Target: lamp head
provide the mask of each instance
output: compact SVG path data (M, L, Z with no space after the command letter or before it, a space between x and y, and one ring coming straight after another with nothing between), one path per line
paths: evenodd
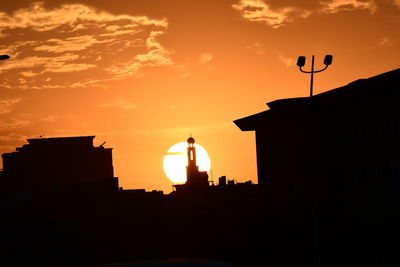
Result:
M323 63L328 66L331 64L332 64L332 62L333 56L331 55L326 55L324 59L324 62Z
M306 59L305 56L299 56L297 62L297 66L299 67L303 67L305 64Z
M7 55L0 55L0 60L3 60L11 58Z

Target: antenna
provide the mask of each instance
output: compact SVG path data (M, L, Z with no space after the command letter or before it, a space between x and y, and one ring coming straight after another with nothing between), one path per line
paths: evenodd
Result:
M105 141L99 146L101 147L105 146L103 145L106 144L106 141Z

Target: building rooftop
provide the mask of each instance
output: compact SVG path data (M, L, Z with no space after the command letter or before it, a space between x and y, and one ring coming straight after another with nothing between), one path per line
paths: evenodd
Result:
M400 68L387 72L365 79L360 79L352 82L347 85L309 97L292 98L275 100L267 103L269 110L268 110L233 121L242 131L250 131L255 130L255 126L259 123L260 120L264 121L269 119L270 116L276 112L293 112L293 110L299 110L307 108L311 105L316 107L331 108L341 108L347 105L351 105L361 100L371 99L375 100L382 96L396 92L398 92L398 84L400 84Z
M41 138L27 139L28 143L32 145L49 144L78 144L76 143L83 144L81 143L93 144L93 140L96 136L77 136L75 137L59 137L45 138Z

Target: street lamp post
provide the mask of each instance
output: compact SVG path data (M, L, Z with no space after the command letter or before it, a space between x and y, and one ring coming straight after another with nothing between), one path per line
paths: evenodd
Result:
M323 71L328 68L329 65L332 64L333 55L326 55L323 62L325 65L325 67L323 69L315 71L314 68L314 55L312 55L311 71L306 71L301 68L305 65L306 59L304 56L299 56L297 62L297 66L298 66L300 71L304 73L311 74L310 85L310 97L314 96L313 95L313 87L314 73L318 73Z
M310 175L312 187L311 191L313 195L313 207L312 207L314 227L313 228L314 243L315 255L315 266L320 266L320 249L319 234L318 211L318 194L317 196L318 184L316 178L313 172L313 166L311 165L311 170ZM314 55L312 55L311 71L306 71L301 68L305 65L306 58L303 56L299 56L297 62L297 66L299 67L300 71L304 73L311 74L310 85L310 97L314 96L313 95L313 87L314 73L321 72L328 68L328 66L332 64L332 59L333 59L332 55L326 55L323 62L325 65L325 67L319 70L314 70ZM311 164L314 162L314 158L312 155L314 151L314 145L312 141L310 144L310 159ZM312 112L310 112L310 126L312 121ZM312 105L309 110L312 111Z

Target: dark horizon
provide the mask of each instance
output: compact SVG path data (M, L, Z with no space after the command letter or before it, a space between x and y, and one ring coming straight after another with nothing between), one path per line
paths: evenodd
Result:
M0 174L0 261L4 266L246 266L309 267L400 266L398 247L400 240L400 105L400 65L400 0L315 0L301 1L255 0L153 0L139 1L117 0L52 0L34 1L4 1L0 7L0 151L2 156Z
M230 266L378 266L397 266L400 262L396 248L400 237L397 230L400 225L400 171L399 145L400 126L398 101L400 94L396 87L400 78L400 68L366 79L358 80L346 86L307 98L279 99L268 104L270 109L235 121L242 131L256 131L258 184L237 182L220 176L218 184L212 184L206 171L199 171L194 137L187 138L186 184L175 185L175 191L167 195L161 191L125 190L118 185L118 178L113 175L112 149L93 145L94 136L28 139L28 144L2 155L4 169L0 174L2 185L0 194L1 212L7 216L0 226L5 237L0 247L3 258L8 265L42 264L64 266L118 265L125 263L133 265L141 263L178 265L182 263L211 265L221 263ZM340 99L341 108L334 107Z
M325 71L314 77L314 94L325 92L362 78L366 78L398 68L400 36L398 19L400 12L398 1L369 0L365 1L351 0L301 1L251 0L189 1L169 0L128 1L124 0L106 1L71 0L23 1L4 1L0 8L0 55L9 55L10 59L0 60L0 134L0 154L10 152L30 138L96 135L95 146L105 142L113 149L116 177L124 177L120 184L125 188L140 188L170 191L173 183L164 175L162 163L169 147L179 142L184 142L190 133L197 137L196 141L207 151L211 160L211 169L215 178L225 175L240 182L251 180L257 182L255 139L253 133L239 133L232 120L265 110L265 104L278 99L309 96L309 77L298 70L296 63L298 56L306 56L304 70L311 68L311 56L315 54L315 69L323 68L325 55L334 55L333 64Z

